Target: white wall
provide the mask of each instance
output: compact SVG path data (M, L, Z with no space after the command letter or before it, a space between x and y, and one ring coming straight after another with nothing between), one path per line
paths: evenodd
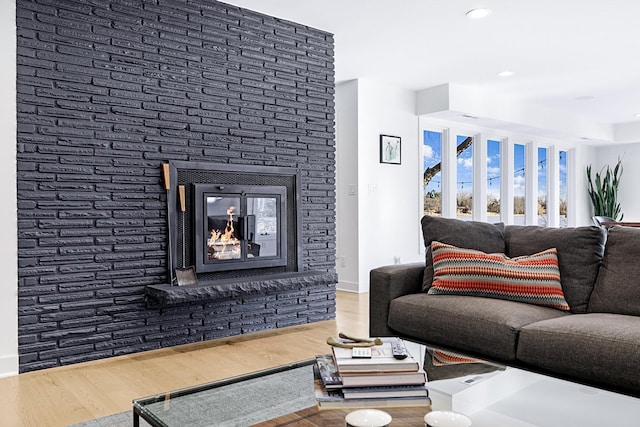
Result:
M0 66L0 78L3 82L4 95L0 108L0 132L2 143L0 147L0 156L3 160L0 170L0 180L5 184L1 187L2 201L0 236L0 268L3 273L3 277L0 283L0 377L17 374L18 370L17 315L17 231L16 172L16 85L16 52L15 1L2 1L0 5L0 22L4 22L0 27L0 31L3 35L0 39L0 48L5 59Z
M607 165L613 168L617 162L619 157L622 158L623 172L621 178L619 190L619 199L624 221L635 222L640 222L640 197L638 197L638 184L640 181L640 141L639 143L598 147L596 150L597 156L597 161L593 163L593 173L597 172L603 167Z
M338 289L358 292L358 211L358 84L357 80L353 80L336 86L336 140L337 162L337 180L336 184L337 194L336 230L337 236L337 271L339 280Z
M578 226L593 225L592 217L593 215L593 210L590 198L587 191L588 185L586 175L586 167L590 164L596 164L597 160L597 149L593 146L578 146L573 152L575 159L569 156L569 161L575 163L575 177L574 181L576 194L574 206L577 212L569 212L569 226Z
M377 266L393 264L396 258L404 263L423 260L420 251L419 199L418 178L420 171L418 118L415 113L415 92L371 81L360 79L339 85L336 89L338 166L338 262L339 288L359 292L369 292L369 271ZM379 147L381 134L401 137L401 165L380 163ZM356 105L345 100L355 96ZM353 246L353 237L357 237L357 246ZM344 258L345 267L340 266ZM356 130L350 127L357 124Z
M416 96L415 92L367 80L359 80L359 143L358 170L360 197L359 202L359 264L360 292L369 292L369 271L377 266L393 264L396 258L404 263L422 260L420 252L421 238L419 203L420 162L419 155L419 121L415 111ZM401 165L380 163L380 134L401 136Z

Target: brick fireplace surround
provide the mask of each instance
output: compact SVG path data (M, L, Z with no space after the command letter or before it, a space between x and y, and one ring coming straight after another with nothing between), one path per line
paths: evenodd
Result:
M19 335L20 372L329 319L335 317L335 184L333 36L328 33L210 0L17 0L18 247ZM167 284L167 207L160 166L168 161L195 162L295 168L301 176L302 244L302 273L314 270L330 280L286 279L286 286L242 293L151 309L146 300L145 288Z

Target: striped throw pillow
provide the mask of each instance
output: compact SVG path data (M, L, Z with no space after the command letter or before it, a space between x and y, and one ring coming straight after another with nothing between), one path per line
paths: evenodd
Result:
M504 254L498 253L489 254L475 250L460 248L435 241L431 244L433 256L434 279L428 294L463 295L503 299L551 307L562 310L569 310L570 308L564 297L561 285L556 247L532 255L509 258Z
M432 354L432 362L434 366L443 366L460 364L479 363L489 363L480 359L468 357L461 354L449 351L438 349L433 349Z

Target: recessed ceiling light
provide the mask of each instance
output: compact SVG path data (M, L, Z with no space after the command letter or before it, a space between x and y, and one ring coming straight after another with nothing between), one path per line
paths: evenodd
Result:
M484 8L480 8L476 9L473 9L466 12L466 16L471 19L481 19L486 17L491 14L491 10Z
M595 97L593 96L586 95L584 96L580 96L575 98L576 101L587 101L595 99Z
M512 71L506 70L499 73L498 72L498 76L503 77L508 77L513 75L515 73Z
M633 117L640 118L640 113L637 113L633 115L635 116Z

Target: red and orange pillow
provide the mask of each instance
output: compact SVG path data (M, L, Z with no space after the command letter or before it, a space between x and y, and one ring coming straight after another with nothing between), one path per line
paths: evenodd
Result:
M557 250L553 248L531 255L510 258L501 253L486 253L476 250L460 248L435 241L431 245L434 272L432 284L428 291L429 294L463 295L503 299L551 307L562 310L570 310L562 289L558 264Z

